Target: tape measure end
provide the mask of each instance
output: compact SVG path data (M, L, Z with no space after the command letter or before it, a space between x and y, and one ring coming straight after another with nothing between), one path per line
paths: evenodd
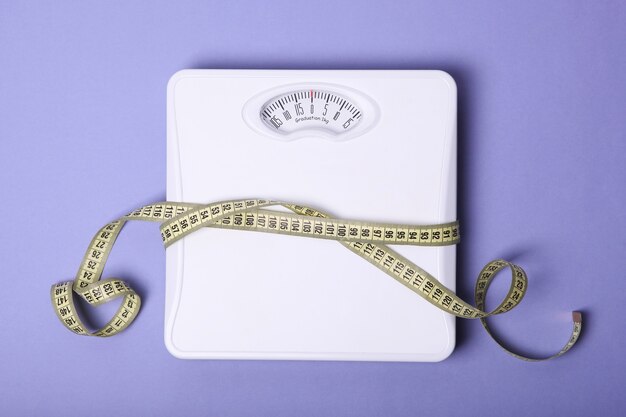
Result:
M582 323L582 313L577 311L573 311L575 312L572 312L573 321L576 323Z

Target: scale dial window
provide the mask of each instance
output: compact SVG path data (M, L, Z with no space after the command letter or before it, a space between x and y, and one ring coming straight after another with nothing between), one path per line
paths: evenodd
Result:
M273 98L264 105L261 111L261 117L264 123L271 129L282 134L291 134L300 130L323 130L331 134L341 134L354 128L362 119L362 110L348 98L332 91L308 89L286 93Z
M283 141L288 141L304 138L322 138L333 141L342 141L358 137L373 128L379 120L379 110L375 101L358 90L337 84L323 83L302 83L282 85L259 93L248 100L243 107L242 112L243 119L249 127L264 135Z

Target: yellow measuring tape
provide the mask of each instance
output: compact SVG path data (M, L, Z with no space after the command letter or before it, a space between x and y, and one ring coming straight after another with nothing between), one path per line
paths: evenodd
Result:
M80 335L107 337L118 333L128 327L139 311L141 302L139 295L125 282L116 278L100 279L107 259L114 243L127 220L161 221L160 231L165 248L202 227L225 228L335 240L438 308L457 317L480 319L487 333L507 352L517 358L528 361L548 360L563 355L578 341L582 328L582 313L573 312L573 330L565 346L555 354L545 358L531 358L513 352L504 346L490 331L486 319L490 316L507 312L517 306L524 296L527 288L527 277L522 268L504 260L495 260L487 264L480 273L475 284L475 306L464 301L430 274L386 245L443 246L457 244L460 239L458 222L430 225L415 225L366 222L334 218L318 210L291 203L259 199L247 199L203 204L164 202L144 206L102 227L93 238L74 280L54 285L51 290L51 298L56 314L66 328ZM123 296L124 300L113 318L98 331L89 331L79 318L73 299L74 292L91 305L99 305ZM510 288L504 300L491 312L484 311L487 290L497 273L508 267L512 273ZM293 213L269 210L269 206L282 206Z

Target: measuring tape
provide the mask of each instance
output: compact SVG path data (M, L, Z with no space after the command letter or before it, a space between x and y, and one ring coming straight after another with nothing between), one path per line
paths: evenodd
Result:
M161 222L160 231L165 248L202 227L224 228L335 240L438 308L457 317L479 319L487 332L506 352L519 359L530 361L548 360L562 355L572 348L579 338L582 328L582 316L580 312L573 312L573 329L569 339L563 348L551 356L540 358L531 358L511 351L491 333L486 318L490 316L507 312L516 307L525 295L527 287L527 276L522 268L505 260L493 260L482 269L475 284L475 306L464 301L430 274L386 245L445 246L460 243L459 222L429 225L392 224L338 219L315 209L292 203L258 199L247 199L203 204L164 202L144 206L102 227L92 239L74 281L62 282L51 287L51 301L58 317L66 328L79 335L106 337L114 335L128 327L138 314L141 303L139 295L125 282L116 278L100 279L109 254L124 224L129 220ZM73 299L74 292L90 305L99 305L119 297L125 297L113 318L99 330L91 332L79 318ZM484 311L487 290L498 272L507 268L512 272L510 288L503 301L491 312ZM282 206L293 213L269 210L269 206Z

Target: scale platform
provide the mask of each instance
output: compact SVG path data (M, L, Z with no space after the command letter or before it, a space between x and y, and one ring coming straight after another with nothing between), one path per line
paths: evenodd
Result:
M175 73L168 85L167 114L167 200L199 203L248 198L263 198L293 202L318 208L340 218L399 223L428 224L456 221L456 82L442 71L369 70L186 70ZM272 234L205 228L167 248L165 328L165 345L176 358L194 359L362 360L367 361L439 361L448 357L455 347L455 320L336 242ZM392 247L437 278L450 289L455 290L455 247Z

